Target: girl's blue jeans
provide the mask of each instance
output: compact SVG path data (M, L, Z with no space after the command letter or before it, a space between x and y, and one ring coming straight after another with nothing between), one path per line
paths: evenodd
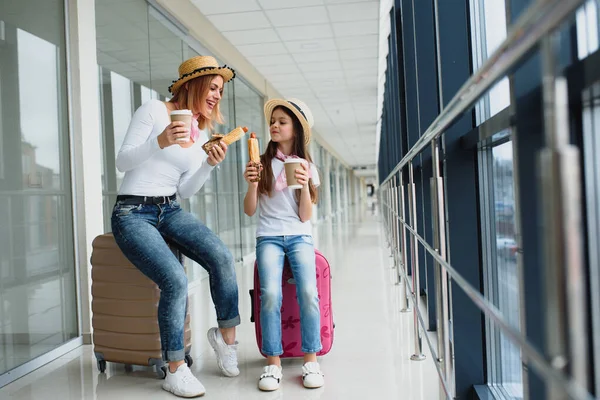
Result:
M299 235L295 236L270 236L257 238L256 250L260 285L260 292L261 306L260 321L262 329L262 353L269 356L283 355L281 325L282 287L282 277L285 257L287 256L296 284L296 289L300 310L300 318L302 342L302 352L307 353L315 353L321 350L320 329L320 310L316 279L315 254L312 235Z

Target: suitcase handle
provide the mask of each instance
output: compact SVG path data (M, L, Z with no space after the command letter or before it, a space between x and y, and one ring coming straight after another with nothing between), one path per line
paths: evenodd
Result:
M249 293L251 300L251 311L250 322L254 323L255 322L254 311L254 289L250 289L249 292Z

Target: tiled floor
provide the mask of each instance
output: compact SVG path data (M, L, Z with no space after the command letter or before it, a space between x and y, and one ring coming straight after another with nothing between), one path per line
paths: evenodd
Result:
M218 372L213 351L209 348L205 335L207 329L215 324L214 312L208 293L206 279L191 285L193 344L192 352L195 362L192 369L207 388L206 399L254 399L438 399L438 377L426 345L424 349L427 359L421 362L410 361L412 350L412 314L399 313L399 286L394 285L393 273L377 217L366 213L358 223L337 222L320 225L316 234L318 246L329 259L332 266L333 311L336 326L333 350L320 360L327 381L325 387L315 390L303 389L300 377L301 360L284 360L284 381L280 390L273 393L260 393L256 386L264 361L257 349L253 325L249 320L250 309L248 291L252 281L251 265L239 266L238 281L240 285L240 310L243 322L238 331L241 376L234 378L222 377ZM161 383L150 370L138 368L127 374L122 365L109 364L106 374L99 374L91 346L83 346L0 390L0 399L61 399L171 399L175 397L159 389Z

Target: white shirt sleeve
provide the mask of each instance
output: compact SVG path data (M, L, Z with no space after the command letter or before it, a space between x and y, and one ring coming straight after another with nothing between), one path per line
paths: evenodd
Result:
M310 165L312 184L316 187L320 186L320 179L318 170L315 165L311 163Z
M152 111L153 102L147 102L137 109L132 118L122 146L116 158L116 166L119 171L126 172L135 168L147 160L160 149L157 137L151 137L154 124L154 117Z
M180 197L185 199L190 197L197 193L208 179L214 167L208 164L208 156L201 147L200 143L205 143L207 139L205 134L200 134L199 143L195 144L194 147L196 151L196 156L194 159L194 163L190 169L181 175L178 187L178 192Z

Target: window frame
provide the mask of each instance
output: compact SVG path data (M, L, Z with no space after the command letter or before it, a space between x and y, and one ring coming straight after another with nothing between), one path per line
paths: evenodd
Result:
M482 260L483 292L487 299L500 308L501 293L499 273L499 268L497 262L497 246L496 242L498 234L495 224L495 207L496 199L494 191L496 186L494 179L494 161L493 148L510 143L514 139L512 129L509 125L504 128L498 128L493 135L490 129L483 129L483 139L479 142L477 152L479 174L481 247ZM485 317L485 336L487 384L496 399L513 399L517 398L505 387L506 383L502 368L503 363L502 359L501 332L488 317ZM518 211L519 207L515 181L513 176L514 209L515 217L514 223L517 237L519 228L518 219ZM519 284L518 290L519 329L523 329L522 323L524 294ZM525 397L525 376L523 368L521 368L521 381L523 385L522 399ZM513 146L513 170L516 175L516 163ZM516 262L517 280L520 275L520 264ZM499 116L506 120L506 115Z

